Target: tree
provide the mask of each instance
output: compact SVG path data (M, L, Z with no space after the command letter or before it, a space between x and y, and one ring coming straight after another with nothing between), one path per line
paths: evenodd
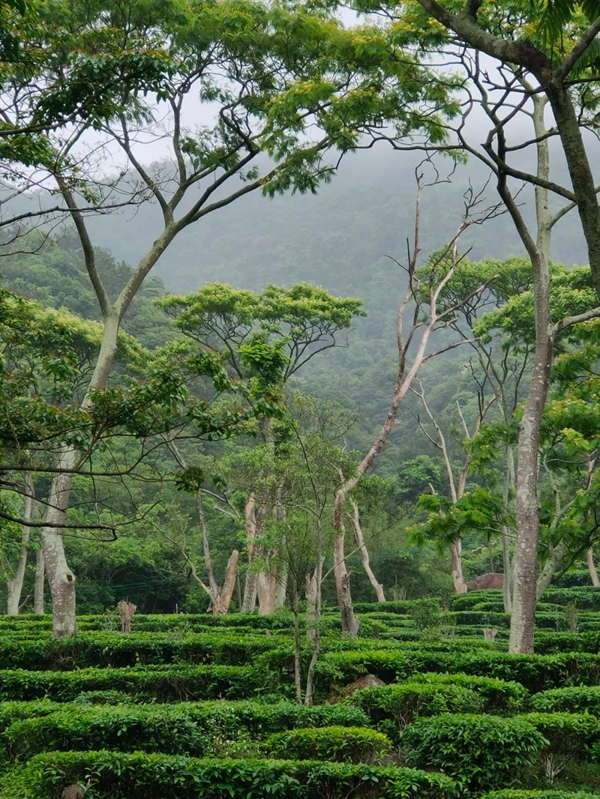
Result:
M400 59L387 38L374 28L346 30L330 16L309 13L305 8L247 2L200 4L176 9L136 0L124 4L108 2L104 5L73 4L58 11L62 23L85 38L119 37L120 48L136 59L139 42L168 43L156 60L158 68L148 79L125 85L116 96L80 124L49 135L50 158L45 160L49 188L58 187L81 241L87 271L103 315L104 333L99 355L82 407L89 408L95 393L106 388L115 355L120 324L138 290L166 248L186 227L250 192L314 191L322 180L330 179L334 167L325 155L332 149L340 155L356 146L361 131L386 119L394 120L403 135L419 130L437 140L443 134L431 103L445 104L447 93L431 89L427 71L408 53ZM109 297L98 272L85 214L93 197L95 209L113 207L115 195L119 204L149 199L160 209L162 220L156 238L115 300ZM68 510L76 453L67 445L57 452L49 515L43 537L45 558L53 596L55 636L75 633L75 578L66 561L60 530ZM108 182L97 157L103 145L81 153L82 135L90 128L96 129L109 153L119 149L124 159L123 176ZM167 129L172 160L147 168L140 153L141 142ZM199 97L216 111L212 124L199 129L186 119L189 97ZM58 50L48 67L58 75L68 54Z
M273 404L273 410L282 401L286 384L315 355L335 346L341 333L350 328L355 317L362 314L361 301L350 298L336 298L321 288L302 283L287 289L269 286L259 294L219 284L210 284L188 297L173 296L160 300L159 304L173 315L176 328L201 346L219 354L225 365L237 379L256 385L260 394ZM263 548L268 520L281 509L281 491L286 475L279 465L278 425L266 414L259 418L260 445L237 455L235 487L245 493L245 523L248 539L249 568L246 575L243 610L250 613L254 608L257 594L261 614L273 613L277 604L279 587L280 598L285 597L285 573L280 571L279 552ZM207 571L211 562L207 533L203 526ZM203 488L198 489L198 502L202 503ZM205 517L199 504L201 526ZM258 571L253 561L263 566ZM221 503L226 512L232 511Z

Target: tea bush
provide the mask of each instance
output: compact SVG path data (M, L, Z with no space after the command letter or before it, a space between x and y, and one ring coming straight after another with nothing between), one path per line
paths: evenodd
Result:
M406 756L408 764L424 768L437 768L452 777L467 790L478 791L500 787L518 778L520 771L534 763L540 751L548 743L532 724L517 717L509 718L486 715L461 715L457 714L418 719L404 730L401 741L406 748Z
M289 758L295 760L321 760L337 762L364 763L380 763L391 751L393 742L385 735L376 731L358 727L331 726L331 727L301 729L272 734L265 743L265 751L271 756L278 758Z

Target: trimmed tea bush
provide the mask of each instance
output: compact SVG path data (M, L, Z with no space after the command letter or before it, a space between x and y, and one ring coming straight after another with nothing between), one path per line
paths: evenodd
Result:
M586 759L594 746L600 741L600 721L594 716L587 714L557 713L529 713L522 716L521 718L531 724L550 742L546 751L573 759Z
M507 681L492 677L484 677L476 675L458 674L443 674L425 673L418 676L419 683L426 682L439 686L444 685L456 685L474 692L481 698L484 704L484 712L499 714L512 714L520 711L530 694L525 687L516 681Z
M574 792L560 790L519 790L507 789L509 790L495 791L486 794L480 799L599 799L600 793Z
M356 727L331 726L331 727L301 729L279 733L270 736L265 743L265 751L277 758L288 757L295 760L319 760L356 763L379 763L392 750L392 743L386 735L372 730Z
M117 690L124 693L143 693L162 701L220 698L246 698L260 692L268 690L266 675L251 667L233 666L173 666L166 667L145 667L126 669L83 669L78 671L60 672L13 670L0 670L0 699L25 700L45 697L60 701L72 700L81 693L96 690Z
M407 762L418 767L440 769L456 780L468 790L477 791L500 787L517 778L521 770L532 765L547 742L532 724L517 717L509 718L487 715L461 715L457 714L418 719L403 731L402 741L406 749Z
M589 713L600 716L600 686L591 686L589 687L573 687L559 688L541 692L531 698L531 708L536 711L545 712Z
M365 711L377 728L386 733L395 741L399 741L399 732L417 717L439 715L443 713L483 713L484 703L483 698L467 688L449 683L418 683L414 682L369 688L357 692L348 701Z
M351 795L354 799L455 799L458 795L456 784L447 777L417 770L334 763L250 760L199 760L192 758L140 753L128 754L101 751L97 752L51 752L36 756L27 765L16 768L5 777L1 799L53 799L60 796L64 787L73 783L90 781L96 796L109 796L113 799L181 799L185 797L202 797L206 799L261 799L266 796L272 799L344 799Z
M116 707L105 705L91 708L71 704L66 707L53 703L54 712L47 713L43 703L31 703L31 717L23 716L28 711L23 702L16 710L22 715L13 717L14 722L4 732L3 738L9 757L25 759L47 750L84 750L102 747L124 751L140 751L201 756L224 756L234 743L247 743L280 730L307 727L316 728L333 725L338 729L369 724L369 719L361 709L341 704L311 707L305 707L289 702L266 704L255 702L229 702L221 700L214 702L180 703L173 705L126 706Z

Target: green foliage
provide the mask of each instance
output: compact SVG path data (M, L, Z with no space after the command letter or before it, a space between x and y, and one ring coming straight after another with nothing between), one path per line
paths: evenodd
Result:
M600 686L592 685L586 687L562 687L540 692L531 699L531 708L539 712L556 713L560 712L567 713L590 713L600 717Z
M598 794L578 791L552 790L528 790L508 789L500 791L493 791L482 796L481 799L597 799Z
M288 757L295 760L323 760L337 762L364 763L379 763L391 751L392 743L387 736L379 732L357 727L348 727L333 726L317 729L303 729L271 735L265 743L266 750L274 757Z
M421 767L438 768L454 778L468 790L481 791L517 780L520 772L534 763L538 754L546 742L543 736L530 724L519 718L502 718L498 716L457 714L418 719L403 731L402 741L407 749L407 762Z
M484 698L474 690L455 684L432 681L425 683L416 681L387 686L368 688L357 692L347 701L367 712L373 724L382 731L386 732L396 744L400 739L399 732L416 718L423 716L434 716L446 713L481 713L484 709Z
M592 715L584 714L539 712L523 714L522 718L536 728L548 742L547 752L567 760L587 760L592 750L600 741L600 721Z
M213 799L257 799L266 795L281 799L320 799L324 796L340 799L349 795L362 799L456 799L457 793L454 783L446 777L410 769L383 768L362 764L358 766L339 763L246 760L200 760L179 756L113 753L102 751L86 753L69 752L65 753L54 752L36 756L28 764L9 773L4 781L3 796L7 799L21 799L25 791L30 799L45 799L69 784L90 779L95 794L112 796L116 799L177 799L183 795L208 795Z

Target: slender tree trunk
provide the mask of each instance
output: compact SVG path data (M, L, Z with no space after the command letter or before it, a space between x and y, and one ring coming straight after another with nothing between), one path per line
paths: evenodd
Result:
M277 609L284 607L287 593L289 573L289 569L287 564L283 564L280 569L276 589L276 601L275 605Z
M362 564L370 582L376 593L378 602L385 602L386 600L383 586L377 580L370 565L370 560L368 550L365 542L360 520L360 514L358 505L354 499L350 500L353 510L353 520L357 544L361 552Z
M468 588L463 576L462 565L462 542L460 538L458 538L450 545L451 565L451 569L455 592L458 594L467 594Z
M320 623L322 612L322 594L323 570L324 556L319 556L312 580L315 591L314 601L313 632L311 637L313 644L313 650L307 673L305 696L305 705L312 706L313 702L315 684L315 670L317 661L320 653L321 643Z
M242 613L251 613L255 610L258 582L258 573L252 568L256 545L257 530L256 527L256 514L255 510L256 502L255 495L251 494L246 503L245 510L245 525L247 540L248 568L245 578L244 591L241 610Z
M600 587L600 582L594 561L594 554L593 547L589 547L587 551L587 563L592 583L594 587Z
M299 600L297 580L292 587L292 605L294 616L294 674L295 696L297 704L302 704L303 700L302 693L302 650L300 626Z
M512 610L513 574L513 566L510 547L510 531L508 526L504 525L502 529L503 565L504 580L503 585L503 597L504 609L506 613L511 614ZM507 447L506 452L506 470L503 495L504 503L505 508L508 510L511 492L514 488L514 480L515 472L514 455L512 447Z
M203 551L208 581L208 586L202 583L203 587L207 592L211 600L209 611L216 615L227 615L235 587L239 558L239 553L237 549L233 551L228 561L223 586L219 585L215 577L212 561L206 516L203 503L202 492L197 491L197 503L202 534Z
M350 574L347 570L345 560L345 529L342 521L334 541L334 573L337 592L338 603L340 608L342 633L355 638L358 634L360 623L354 612L350 588Z
M532 378L519 430L517 452L516 511L518 524L509 651L513 653L533 653L535 614L537 600L537 565L539 534L539 502L538 497L540 428L549 391L555 336L550 313L550 289L551 277L548 263L551 229L547 190L536 185L537 242L533 243L530 238L526 242L532 262L534 285L534 302L536 343ZM549 155L548 140L543 138L537 143L538 163L538 176L547 180L549 173ZM546 131L544 120L545 98L534 97L534 123L536 137L542 138Z
M42 543L44 560L51 592L53 616L53 636L62 637L75 635L77 631L76 612L75 576L68 566L65 553L62 529L53 525L64 524L74 475L69 471L75 467L76 453L72 448L64 447L57 452L54 461L56 467L65 471L58 473L53 480L49 497L46 519L47 525L43 531Z
M27 562L31 529L30 525L23 525L22 530L22 535L17 568L12 579L7 582L7 615L18 615ZM24 513L23 518L28 521L36 520L37 516L37 504L35 498L33 481L30 472L25 472L25 490Z
M45 565L43 552L41 545L36 554L36 566L34 590L34 613L42 616L45 612L44 596L45 578Z

